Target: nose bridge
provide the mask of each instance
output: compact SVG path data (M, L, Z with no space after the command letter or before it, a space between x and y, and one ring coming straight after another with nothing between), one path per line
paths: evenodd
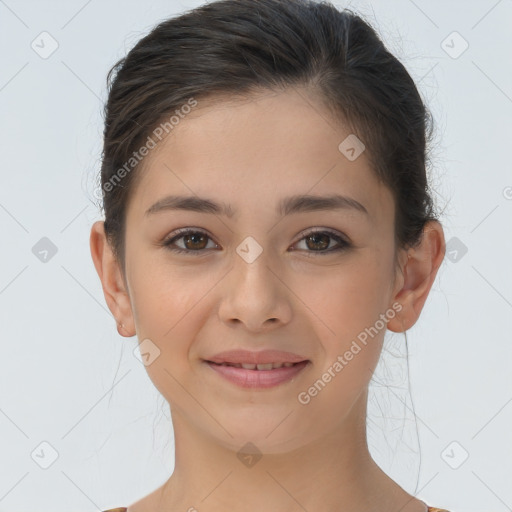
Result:
M272 258L271 251L259 244L255 238L248 236L236 248L233 257L233 265L226 284L219 313L223 321L239 321L245 324L248 328L257 330L263 328L265 324L285 323L289 321L291 310L288 298L283 285L277 277L279 268L274 269L277 262Z
M269 249L265 249L252 237L247 237L236 249L236 256L234 256L233 269L235 275L233 280L235 287L240 289L245 292L246 288L254 293L270 295L275 285L273 281L274 275L270 270L271 257Z

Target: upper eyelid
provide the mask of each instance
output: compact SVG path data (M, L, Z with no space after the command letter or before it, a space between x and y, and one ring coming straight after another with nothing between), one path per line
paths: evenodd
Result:
M348 237L342 233L332 228L314 227L312 228L308 228L302 231L297 235L301 237L296 241L300 241L304 237L310 234L319 233L327 233L333 235L334 237L338 237L342 239L348 243L348 240L344 240Z
M179 239L188 234L195 233L200 233L205 235L213 241L218 245L214 237L210 235L211 234L201 228L180 228L173 234L163 239L164 243Z

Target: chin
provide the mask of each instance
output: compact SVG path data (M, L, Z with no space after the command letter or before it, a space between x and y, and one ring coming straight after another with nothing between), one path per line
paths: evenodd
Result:
M286 425L286 419L280 426L280 420L276 421L276 418L285 418L288 413L281 414L283 415L269 417L269 421L252 421L249 425L245 422L236 423L224 422L223 424L231 436L223 430L223 434L221 438L217 436L219 444L228 449L237 453L241 452L246 453L255 452L263 454L278 454L287 453L297 449L307 444L307 440L300 437L299 429L294 427L292 423Z

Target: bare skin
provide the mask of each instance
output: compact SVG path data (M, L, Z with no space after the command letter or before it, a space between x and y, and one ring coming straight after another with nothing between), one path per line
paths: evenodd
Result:
M151 379L170 404L176 445L174 472L163 486L129 507L127 512L189 511L218 512L228 510L256 512L281 511L426 512L426 504L412 496L385 474L371 458L366 441L366 403L369 383L380 356L385 331L403 332L417 322L445 253L444 231L438 222L427 223L420 247L399 251L395 267L394 225L395 205L390 191L376 180L365 153L350 162L337 147L351 132L332 120L321 105L303 91L291 90L281 93L266 93L241 102L200 103L146 159L142 177L127 210L125 277L105 240L102 220L91 226L91 252L109 308L119 324L120 335L152 340L161 353L146 369ZM301 354L311 363L290 381L265 390L241 388L219 376L203 361L219 352L237 347L251 350L276 349ZM369 213L347 208L294 213L282 216L275 209L281 198L300 194L320 196L340 194L359 201ZM172 209L145 216L145 211L164 196L171 195L197 196L232 206L234 216ZM364 329L374 325L383 313L387 323L330 381L305 404L298 400L350 347ZM176 253L158 243L175 236L177 228L190 228L207 233L205 240L176 239L174 246L190 252ZM235 249L250 235L263 250L250 264ZM262 453L262 458L249 468L236 455L248 441ZM327 252L340 244L328 234L339 234L352 244L343 250ZM325 234L308 244L309 230Z

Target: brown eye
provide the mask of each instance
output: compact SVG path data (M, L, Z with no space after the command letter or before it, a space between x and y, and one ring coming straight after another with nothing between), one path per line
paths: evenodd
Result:
M306 234L299 242L304 242L306 252L312 253L316 253L319 255L323 255L345 250L351 247L350 243L340 236L330 231L324 231L317 230ZM331 240L337 242L337 245L331 246Z
M207 244L207 236L202 233L196 233L192 234L189 234L182 237L184 241L185 248L193 250L204 249Z
M326 249L329 245L330 241L330 236L324 233L313 233L305 238L307 247L313 250L322 250Z
M193 254L203 254L207 248L208 242L211 238L204 232L199 230L186 229L181 231L176 235L165 241L161 244L173 252ZM181 245L180 245L176 242L181 242Z

